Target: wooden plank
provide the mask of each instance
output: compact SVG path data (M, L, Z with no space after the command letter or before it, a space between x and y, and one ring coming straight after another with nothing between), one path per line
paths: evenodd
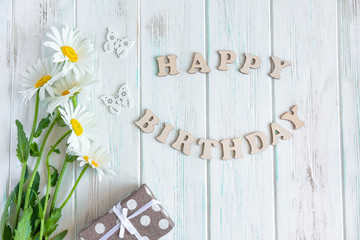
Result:
M13 6L13 42L9 50L12 55L11 60L13 67L11 75L11 79L13 86L11 94L11 139L10 159L11 163L11 179L9 188L12 189L20 178L21 167L16 157L16 147L17 141L16 134L15 119L19 119L24 125L25 131L29 134L32 126L35 98L29 104L25 104L20 98L18 92L20 88L19 82L21 73L25 72L27 67L32 66L39 57L51 56L52 52L45 49L42 43L46 36L45 35L51 25L60 26L67 24L73 26L73 21L74 9L72 0L60 1L53 0L47 1L27 2L13 0L12 2ZM59 222L60 226L58 231L69 228L68 239L75 239L73 216L73 205L71 201L63 212L63 215L68 217L63 219ZM47 155L48 147L55 142L64 129L55 129L48 141L49 143L45 150ZM44 158L39 170L43 180L40 189L44 190L44 185L46 173L45 169ZM62 186L73 186L73 176L69 174ZM60 164L62 159L58 156L54 156L51 161L56 167ZM42 117L45 116L45 110L42 106L38 114ZM29 164L32 168L35 163L35 159L30 159ZM64 145L60 148L64 151Z
M209 81L208 103L209 119L209 138L220 140L241 137L244 157L225 161L221 160L222 154L219 146L209 166L210 202L210 229L211 239L239 239L240 235L244 239L275 239L273 176L273 148L271 147L259 154L249 156L249 148L243 136L255 131L262 131L269 135L268 126L272 120L271 87L271 79L268 75L270 67L269 58L271 53L270 42L270 7L262 1L237 1L208 1L208 47L209 61L213 71L208 75ZM244 53L249 53L260 57L263 63L259 69L251 70L249 75L242 74L239 70L244 62ZM224 72L217 70L220 58L217 50L232 50L237 54L236 63L229 65L229 70Z
M103 1L97 1L77 0L77 26L84 34L93 39L97 56L97 79L98 83L91 87L91 101L86 104L94 111L100 128L100 134L99 143L108 148L114 159L112 169L117 173L116 177L106 178L99 183L94 174L88 174L77 190L76 206L80 206L76 210L77 234L88 223L112 207L138 186L140 181L139 135L138 130L133 124L140 112L140 105L139 100L140 88L138 76L138 53L137 46L139 42L137 31L138 7L136 1L129 0L113 1L109 0ZM104 95L115 95L123 83L128 83L134 102L134 107L129 109L122 108L119 116L114 116L99 98ZM132 36L136 42L124 58L119 59L114 52L104 53L103 48L108 27L115 29L120 37ZM78 167L78 174L82 171Z
M12 91L11 72L12 67L11 50L10 52L12 41L12 5L10 1L4 1L0 3L0 28L2 33L0 36L0 74L1 78L0 83L0 87L3 91L0 97L0 111L2 114L0 121L2 128L2 133L0 137L0 146L1 156L0 161L2 164L0 176L0 211L3 212L3 208L5 204L9 191L8 187L10 151L10 129L13 124L10 119L11 107L11 95Z
M284 0L274 0L272 9L273 21L273 47L274 55L292 61L291 74L283 76L280 81L274 80L274 113L276 118L295 105L299 105L299 116L305 122L305 126L297 131L292 130L294 136L284 144L279 144L276 148L276 198L277 234L279 239L343 239L341 165L338 102L337 96L338 92L337 55L337 14L336 1L311 1L291 2ZM288 121L280 121L278 122L288 129L292 129L292 125Z
M168 136L167 144L162 144L154 139L162 128L164 120L173 125L177 130L182 129L192 134L196 137L206 137L206 104L205 100L206 92L206 76L200 73L191 75L186 72L191 64L193 53L198 52L205 56L205 7L203 1L182 0L176 1L160 0L162 1L141 1L141 23L140 27L141 43L141 93L142 115L145 109L150 109L158 116L161 122L156 128L152 134L142 134L142 149L141 153L142 167L142 182L147 183L161 202L173 219L176 225L175 229L162 239L207 239L207 212L206 161L199 159L200 150L199 146L194 145L190 156L186 156L170 146L178 134L174 131ZM177 54L177 63L180 73L174 76L159 77L155 58L164 55Z
M345 235L347 239L357 239L360 235L360 210L359 206L360 200L360 189L359 185L360 171L359 167L360 155L360 98L360 84L359 80L360 64L358 53L360 48L360 32L359 34L360 22L359 16L360 8L359 1L347 1L338 1L338 17L339 51L339 67L340 89L340 97L342 132L342 142L343 172L344 201L345 229Z

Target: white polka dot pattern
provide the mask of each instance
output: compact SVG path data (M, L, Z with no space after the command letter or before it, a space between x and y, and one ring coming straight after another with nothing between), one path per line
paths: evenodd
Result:
M148 226L150 224L151 220L149 216L145 215L141 217L140 220L141 225L146 226Z
M131 199L127 201L127 205L128 209L132 210L136 209L137 205L137 202L133 199Z
M105 232L105 228L104 224L101 223L97 223L99 224L96 224L95 228L95 232L99 234L101 234Z
M143 240L150 240L147 236L143 236L142 239Z
M158 212L161 210L161 209L158 204L156 204L152 205L152 207L153 211Z
M166 219L161 219L159 222L159 227L164 230L168 228L169 226L169 221Z

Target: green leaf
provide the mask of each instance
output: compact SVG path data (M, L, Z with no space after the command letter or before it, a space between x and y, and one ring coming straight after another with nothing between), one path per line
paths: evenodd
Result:
M37 129L34 134L34 138L38 138L41 135L42 131L50 125L50 120L51 114L48 114L48 116L44 118L40 121L38 126Z
M12 234L12 230L10 226L6 225L5 227L4 234L2 239L5 240L11 240Z
M20 180L15 187L13 191L14 192L13 197L13 202L16 203L17 203L17 201L19 194L19 190ZM27 180L29 175L28 166L26 166L26 168L24 178L24 184ZM22 203L21 208L23 209L24 204L25 200L25 196L26 194L25 189L22 194Z
M32 232L36 232L40 230L41 221L40 218L36 218L38 219L35 219L33 224L32 225Z
M45 203L45 195L39 202L39 199L37 203L34 207L34 210L32 215L31 217L31 221L32 231L33 233L38 231L39 230L40 222L40 216L42 215L43 207Z
M68 125L64 122L64 121L62 117L58 117L60 118L57 118L57 122L60 127L64 127Z
M52 151L58 154L60 154L61 153L59 149L55 149Z
M23 125L19 122L21 121L16 120L17 130L17 138L18 142L17 147L17 156L21 163L22 162L26 162L29 156L30 152L29 140L28 139L23 129Z
M56 186L57 180L58 182L59 175L58 170L54 167L50 165L51 169L52 167L54 171L51 175L51 181L50 183L51 187L52 187Z
M39 172L37 172L34 179L31 189L32 189L36 192L38 192L40 184L40 176Z
M39 190L40 182L40 177L39 172L37 172L34 179L31 189L32 191L30 193L29 202L30 206L34 207L36 203L36 198ZM25 202L24 198L23 200L23 204ZM25 198L25 193L24 196Z
M52 240L60 240L64 239L68 231L69 230L66 230L62 232L53 238Z
M61 216L61 209L57 208L51 213L51 214L49 218L45 221L44 230L44 235L48 237L55 231L58 225L57 223L59 220Z
M30 146L30 155L33 157L38 157L40 155L38 145L36 142L33 142Z
M65 161L70 162L74 162L78 157L79 156L66 154L66 156Z
M26 211L25 211L18 224L18 226L16 230L15 231L15 235L14 240L21 240L30 239L31 237L31 228L30 219L33 211L31 207L29 206Z
M0 239L3 235L4 237L4 231L6 228L5 226L7 221L8 215L8 211L9 207L11 204L13 199L14 191L8 196L8 197L4 207L0 223Z

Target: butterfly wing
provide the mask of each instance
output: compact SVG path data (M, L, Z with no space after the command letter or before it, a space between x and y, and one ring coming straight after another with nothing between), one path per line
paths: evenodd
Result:
M107 40L104 44L104 51L107 52L111 51L117 48L118 48L118 42L119 40L117 32L111 28L108 28L108 32L106 36L106 40Z
M114 44L111 42L105 42L103 48L104 46L104 51L107 52L114 50Z
M117 115L119 114L119 112L121 104L119 100L116 96L103 96L99 98L104 102L104 103L107 107L108 106L111 113Z
M119 114L120 106L121 105L117 105L109 107L110 112L115 115L118 115Z
M116 99L114 96L103 96L99 98L104 102L104 104L107 106L111 106L115 103Z
M129 37L125 37L127 38L119 39L118 42L118 46L116 52L119 58L124 57L126 54L128 49L132 46L135 41L131 38Z
M125 99L127 100L122 101L122 105L128 108L131 108L133 105L133 100L130 98Z
M108 28L108 32L106 36L106 40L110 42L116 42L118 40L118 36L117 32L113 29L112 28Z
M118 92L117 96L120 101L120 102L122 106L127 108L132 107L133 103L133 101L130 95L130 92L127 84L123 84L125 85L121 86Z

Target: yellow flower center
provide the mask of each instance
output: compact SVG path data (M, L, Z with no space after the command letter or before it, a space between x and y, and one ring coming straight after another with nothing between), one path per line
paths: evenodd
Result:
M80 123L75 119L71 119L70 123L71 123L73 131L74 131L77 136L78 136L82 135L83 131L83 129Z
M72 47L68 46L65 46L61 47L61 49L64 55L68 57L70 61L75 62L78 60L78 56L74 49Z
M83 158L84 158L87 163L89 159L89 157L88 156L84 156Z
M98 167L98 165L94 160L90 162L92 163L91 164L96 167Z
M45 76L40 79L35 83L35 87L37 88L41 87L47 83L51 78L51 76L49 75L47 75Z
M68 95L70 93L69 90L66 90L62 92L62 96Z

